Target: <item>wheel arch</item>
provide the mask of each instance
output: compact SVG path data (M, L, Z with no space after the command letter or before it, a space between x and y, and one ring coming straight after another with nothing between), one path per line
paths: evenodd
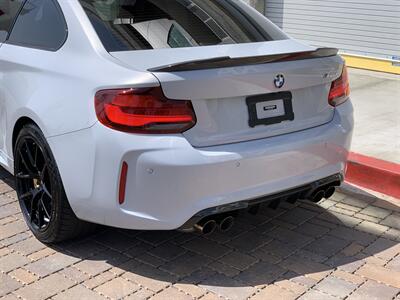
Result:
M12 143L11 145L12 147L13 152L14 150L15 145L18 135L24 126L28 124L33 124L37 126L40 129L39 125L32 119L30 117L24 116L22 117L21 117L15 122L12 134Z
M46 137L45 129L41 123L37 121L37 118L28 112L29 113L22 114L15 118L15 121L9 122L8 126L6 141L6 148L8 159L7 165L3 167L5 167L9 172L14 173L14 149L15 145L18 135L24 126L28 124L33 124L39 128L43 133Z
M47 128L42 121L46 116L42 114L38 114L36 110L30 107L26 106L24 107L20 107L14 111L9 115L8 125L7 132L8 130L7 139L7 152L12 156L16 140L20 131L24 125L29 124L33 124L39 128L46 138L48 137L48 133Z

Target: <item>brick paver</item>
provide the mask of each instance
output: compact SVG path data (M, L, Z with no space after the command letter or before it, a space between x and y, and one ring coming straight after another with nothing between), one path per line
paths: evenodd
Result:
M26 266L27 270L41 277L44 277L51 274L63 269L79 261L79 259L62 253L56 253L36 261Z
M0 297L3 296L4 296L13 291L17 289L22 286L22 284L10 276L6 274L0 273Z
M120 299L131 294L132 294L141 288L136 284L132 282L121 277L117 277L117 278L111 280L96 288L95 289L97 292L107 297L107 298L116 299Z
M400 289L400 272L395 271L385 267L369 264L367 264L363 266L355 273L369 279L377 281L394 287Z
M29 284L35 282L37 279L38 281L38 276L22 268L15 270L8 274L10 275L15 279L24 284Z
M105 297L100 295L94 291L88 289L81 285L77 285L53 297L54 300L70 300L74 299L85 300L106 300L106 298Z
M336 297L343 298L352 293L358 286L358 284L353 283L337 277L331 276L329 276L325 278L315 286L315 290L316 289L325 293Z
M58 300L69 299L197 299L205 300L222 299L351 299L400 299L400 202L386 202L372 196L347 195L339 192L330 199L317 204L300 201L293 205L285 202L277 211L263 206L257 216L251 216L244 212L239 215L233 229L226 233L217 232L207 237L175 231L165 232L161 231L153 232L121 230L112 228L100 229L89 237L57 245L51 248L37 241L29 231L22 218L10 176L0 168L0 299Z
M14 292L15 294L24 299L35 300L47 299L48 298L56 295L60 292L74 286L74 283L70 280L66 278L59 274L53 274L45 278L41 279Z
M368 280L362 285L352 294L350 295L349 300L362 300L366 299L381 300L390 300L394 298L398 292L398 289L370 280Z
M291 291L272 284L272 285L267 286L266 288L262 290L252 297L249 299L254 300L275 299L288 300L297 299L297 294Z
M30 260L26 257L17 253L14 252L0 258L0 271L6 273L14 270L30 262Z
M400 230L400 213L397 213L390 215L381 222L381 224L389 226L394 228Z

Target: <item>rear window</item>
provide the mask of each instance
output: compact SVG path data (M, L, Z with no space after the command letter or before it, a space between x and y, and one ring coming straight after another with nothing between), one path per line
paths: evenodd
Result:
M265 25L257 22L234 1L228 0L80 0L83 7L102 42L109 52L168 48L191 47L271 41L273 40L266 30L272 25L265 18ZM281 39L286 38L283 34Z
M17 18L7 42L11 44L47 50L51 51L55 51L63 45L67 37L67 26L61 10L55 0L27 0L24 5Z

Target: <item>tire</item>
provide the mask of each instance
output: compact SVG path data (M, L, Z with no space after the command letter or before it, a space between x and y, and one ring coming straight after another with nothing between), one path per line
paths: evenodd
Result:
M43 134L37 126L33 124L27 124L21 129L16 140L14 148L14 166L16 185L16 189L22 213L28 226L36 238L43 243L55 243L75 238L87 234L93 230L96 225L79 220L70 207L54 157L46 140Z

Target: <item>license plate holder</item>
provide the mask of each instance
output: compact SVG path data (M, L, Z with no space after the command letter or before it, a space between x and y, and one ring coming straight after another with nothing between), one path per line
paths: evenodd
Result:
M246 99L246 103L248 107L249 117L249 126L253 128L260 125L268 125L277 124L286 121L293 121L295 117L293 110L292 99L292 92L278 92L280 93L275 93L253 96L251 96Z

